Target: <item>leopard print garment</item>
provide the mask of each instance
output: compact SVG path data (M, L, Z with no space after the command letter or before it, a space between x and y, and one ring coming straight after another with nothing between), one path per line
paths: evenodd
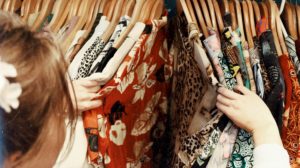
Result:
M176 22L178 29L176 30L175 37L176 44L178 48L178 54L174 57L175 64L174 70L173 93L173 105L175 105L172 112L173 120L172 126L173 130L173 140L171 149L173 148L170 166L176 168L190 167L196 160L197 156L201 154L203 147L207 142L210 135L215 128L218 121L221 116L218 112L202 129L192 133L188 133L188 130L193 117L196 112L201 110L199 106L206 91L207 90L199 68L193 56L192 57L193 49L188 40L188 26L184 17L178 17L175 22Z
M84 54L84 56L81 61L80 67L78 69L78 73L75 79L78 79L87 77L89 73L91 67L93 63L97 58L100 53L104 48L106 43L99 37L97 37L97 39L95 41Z

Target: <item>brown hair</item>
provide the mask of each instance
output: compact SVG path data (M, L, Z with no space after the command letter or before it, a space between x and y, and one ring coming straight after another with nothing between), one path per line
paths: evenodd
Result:
M65 119L69 118L69 123L74 128L77 115L72 105L68 84L66 77L66 64L59 48L50 38L39 33L33 32L16 17L9 14L0 12L0 59L15 66L17 70L18 74L17 78L10 81L21 83L22 89L22 94L19 99L21 104L18 109L14 110L9 114L3 114L3 138L4 144L2 152L5 158L17 152L22 152L21 157L17 159L15 167L52 167L56 160L65 138Z

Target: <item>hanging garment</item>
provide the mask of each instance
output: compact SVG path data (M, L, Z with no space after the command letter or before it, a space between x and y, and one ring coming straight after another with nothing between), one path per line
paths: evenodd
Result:
M97 59L93 63L88 76L89 76L93 73L96 72L97 68L99 64L105 57L108 52L112 47L115 41L117 41L120 36L125 29L126 29L128 24L129 24L131 18L128 16L122 16L119 23L116 27L110 39L106 45L103 50L99 55Z
M251 134L240 128L237 134L236 140L234 144L233 151L229 162L228 163L227 167L231 168L240 167L246 168L251 167L253 167L253 155L254 143ZM241 54L239 58L245 58L244 61L248 60L245 62L246 66L246 71L248 74L248 69L250 68L251 70L251 65L249 65L249 53L247 49L247 46L242 46L247 44L244 42L242 45L241 40L239 33L239 29L236 29L238 30L232 32L233 42L233 44L236 44L239 52L237 53ZM249 78L248 77L250 86L245 83L244 84L245 87L251 87L251 84L253 84L253 80L251 83ZM253 77L253 74L250 76ZM244 50L241 49L244 48ZM249 77L249 73L248 76Z
M295 43L293 39L289 36L285 38L285 42L288 50L290 59L291 59L296 71L298 79L299 82L300 80L300 63L296 52Z
M77 31L77 32L74 39L73 40L65 55L65 59L66 59L68 63L71 63L74 58L72 57L71 56L72 53L75 47L79 42L79 39L85 34L86 30L81 30Z
M98 69L101 64L103 68L104 68L102 72L97 72L93 74L89 77L89 79L96 80L100 82L99 84L102 85L106 84L108 80L110 80L118 69L121 63L137 41L143 32L150 33L151 29L143 23L139 22L135 24L135 25L119 49L117 49L113 47L111 47L105 56L98 65L94 66Z
M264 18L263 18L257 23L256 27L257 35L258 35L256 39L254 39L254 44L255 46L258 50L259 57L260 63L259 61L261 68L261 72L263 80L264 88L264 97L263 97L265 100L265 95L271 91L271 86L270 79L269 79L267 71L263 60L262 50L262 46L260 44L260 35L268 30L267 29L268 20Z
M104 33L108 26L110 22L106 20L106 16L102 16L100 21L95 30L95 32L89 40L87 41L76 55L70 65L68 69L69 74L71 79L74 80L78 74L78 70L80 66L81 62L81 61L84 57L85 52L86 53L89 53L89 48L92 47L93 44L96 39Z
M256 86L253 75L252 67L250 57L249 46L247 42L245 41L241 44L243 44L243 53L245 60L247 69L250 82L250 88L252 92L256 93Z
M297 76L295 69L291 60L290 61L287 55L283 55L279 57L280 64L284 75L284 76L286 87L286 96L285 98L286 102L285 111L283 115L284 122L283 123L282 136L283 144L285 148L288 152L290 157L291 164L299 166L300 164L299 152L300 153L298 146L299 146L299 140L300 136L299 129L299 113L300 105L299 107L300 93L300 86L296 74Z
M262 72L260 56L259 50L258 48L259 42L256 36L255 38L254 36L253 40L254 44L254 48L249 49L249 51L251 58L251 64L253 71L253 73L255 81L256 87L256 91L257 95L258 95L262 98L264 98L264 91L265 93L263 77Z
M88 138L89 146L88 151L91 162L99 167L151 167L154 155L152 155L152 148L159 140L164 133L167 110L167 93L168 85L172 72L172 58L169 57L167 50L165 34L163 27L166 23L166 20L152 21L152 32L149 34L145 33L139 38L134 47L125 58L118 70L116 74L122 76L116 76L105 85L100 91L100 97L103 101L103 107L93 110L84 112L84 120L86 133Z
M260 41L262 48L262 55L264 63L265 64L268 75L271 82L271 91L265 95L265 102L269 108L272 113L275 120L280 130L281 130L282 126L282 116L284 109L284 82L282 74L277 57L275 46L272 33L270 30L265 31L260 37Z
M57 37L56 41L57 40L61 42L65 41L70 33L72 32L75 27L76 23L79 21L79 17L77 16L73 16L68 23L61 28L58 32L56 36Z
M232 31L232 36L235 40L235 43L232 44L237 48L238 54L237 54L239 59L239 63L241 70L241 72L243 80L244 86L248 88L249 90L251 87L250 80L248 72L245 58L243 50L243 46L241 41L240 38L241 35L239 29Z
M178 53L174 55L174 69L172 103L171 113L172 119L172 131L173 135L171 144L172 154L171 160L168 166L178 168L184 167L185 166L190 167L193 165L197 158L202 152L203 148L212 132L216 129L217 124L221 118L221 114L211 110L202 108L202 104L206 104L203 97L209 96L214 92L207 91L207 86L202 76L201 71L197 62L193 56L193 49L190 44L188 39L189 35L188 26L185 16L180 16L176 18L175 22L177 29L175 33L175 39ZM192 123L198 123L202 123L201 128L195 129L189 129L194 128ZM199 118L194 117L198 115L204 116Z

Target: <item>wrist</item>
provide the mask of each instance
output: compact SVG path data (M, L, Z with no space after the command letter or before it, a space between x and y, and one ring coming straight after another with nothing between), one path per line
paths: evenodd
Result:
M271 123L266 124L263 126L253 130L252 133L255 145L256 146L258 146L264 144L277 144L281 146L282 146L282 143L278 128L275 122L271 122Z

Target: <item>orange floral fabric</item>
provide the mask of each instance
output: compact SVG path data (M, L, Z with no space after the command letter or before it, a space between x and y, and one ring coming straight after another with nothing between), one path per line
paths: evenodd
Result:
M300 122L299 118L300 108L300 87L295 69L293 64L286 55L284 55L279 57L279 59L282 71L285 79L286 89L286 102L285 111L283 115L283 121L282 138L284 146L287 150L290 156L291 162L291 164L300 166L300 160L299 141L300 135L299 126Z
M166 24L166 20L152 21L152 31L150 34L144 33L137 42L132 50L124 59L113 79L106 84L100 91L101 99L104 105L100 108L85 112L83 116L84 122L89 144L88 154L91 162L96 165L102 167L122 168L129 167L153 167L153 154L152 149L162 136L164 132L167 113L167 96L169 85L169 80L172 74L172 57L168 54L165 29L161 28Z

